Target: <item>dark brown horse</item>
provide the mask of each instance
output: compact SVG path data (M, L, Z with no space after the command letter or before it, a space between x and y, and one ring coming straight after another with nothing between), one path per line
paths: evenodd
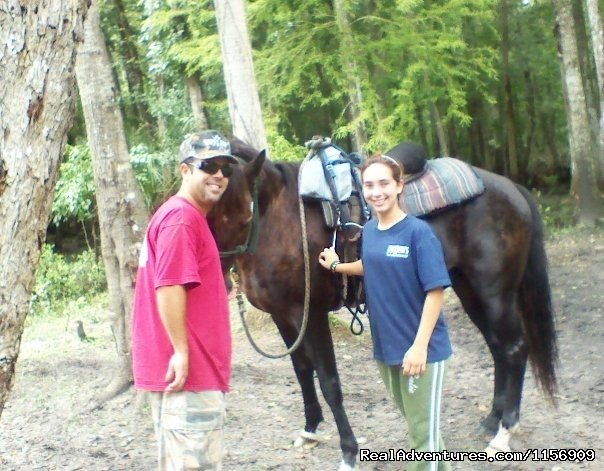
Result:
M552 396L556 386L554 366L556 361L555 335L540 220L536 204L528 191L505 178L477 169L487 188L485 194L467 203L427 219L442 242L454 289L470 317L484 335L494 359L495 383L492 411L483 422L490 430L500 430L492 443L496 448L506 449L510 430L518 423L523 381L528 357L545 392ZM257 250L225 259L224 267L236 264L244 293L254 306L271 314L287 346L292 345L299 333L303 311L305 283L300 216L298 205L298 164L265 161L264 155L234 139L232 151L246 162L242 171L236 171L222 199L210 213L209 219L221 250L229 250L244 243L252 218L251 207L253 182L258 182L258 203L260 214L260 230ZM290 356L302 391L305 410L305 432L314 433L323 418L314 382L316 372L323 395L333 414L338 428L343 458L341 469L351 469L355 465L358 446L345 412L327 313L341 306L340 285L338 278L320 267L317 260L321 250L331 244L332 233L324 225L318 204L306 203L306 217L310 263L310 309L307 330L300 347ZM405 156L390 151L392 157L402 160Z

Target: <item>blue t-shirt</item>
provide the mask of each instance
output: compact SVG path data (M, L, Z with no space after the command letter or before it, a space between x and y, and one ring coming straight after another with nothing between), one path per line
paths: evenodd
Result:
M451 285L441 244L428 224L424 221L410 215L386 230L378 230L376 218L370 221L363 228L362 247L362 258L369 316L374 348L374 358L388 365L400 365L404 355L414 342L418 329L427 292L438 287L447 287ZM429 341L427 362L431 363L446 359L452 354L452 348L442 311Z

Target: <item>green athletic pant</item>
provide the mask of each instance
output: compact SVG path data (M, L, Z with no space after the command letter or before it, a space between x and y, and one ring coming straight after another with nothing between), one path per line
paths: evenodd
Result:
M378 367L385 385L407 422L410 448L419 451L441 451L445 449L444 443L440 435L440 410L443 380L448 360L428 364L426 370L420 377L403 376L401 366L390 366L378 361ZM452 470L450 462L434 461L416 461L407 463L407 469L417 471L432 470Z

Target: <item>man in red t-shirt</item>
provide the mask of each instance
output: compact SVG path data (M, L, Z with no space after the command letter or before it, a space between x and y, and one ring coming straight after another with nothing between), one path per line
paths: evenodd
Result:
M150 392L152 413L159 446L159 470L202 469L221 469L223 446L222 431L225 413L224 393L228 391L231 372L231 339L227 293L222 274L218 249L207 223L206 214L224 193L238 159L231 155L229 142L216 131L205 131L188 136L180 147L179 166L182 182L178 193L161 206L152 217L142 246L137 277L133 312L132 335L133 372L136 388Z

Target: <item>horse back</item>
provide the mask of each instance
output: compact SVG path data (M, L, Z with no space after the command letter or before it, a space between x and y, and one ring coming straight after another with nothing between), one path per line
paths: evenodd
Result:
M468 277L478 277L488 275L497 276L511 271L510 278L520 278L526 261L533 229L531 209L526 199L511 180L476 167L476 172L485 183L486 191L481 195L471 200L426 218L442 243L448 268L460 270Z

